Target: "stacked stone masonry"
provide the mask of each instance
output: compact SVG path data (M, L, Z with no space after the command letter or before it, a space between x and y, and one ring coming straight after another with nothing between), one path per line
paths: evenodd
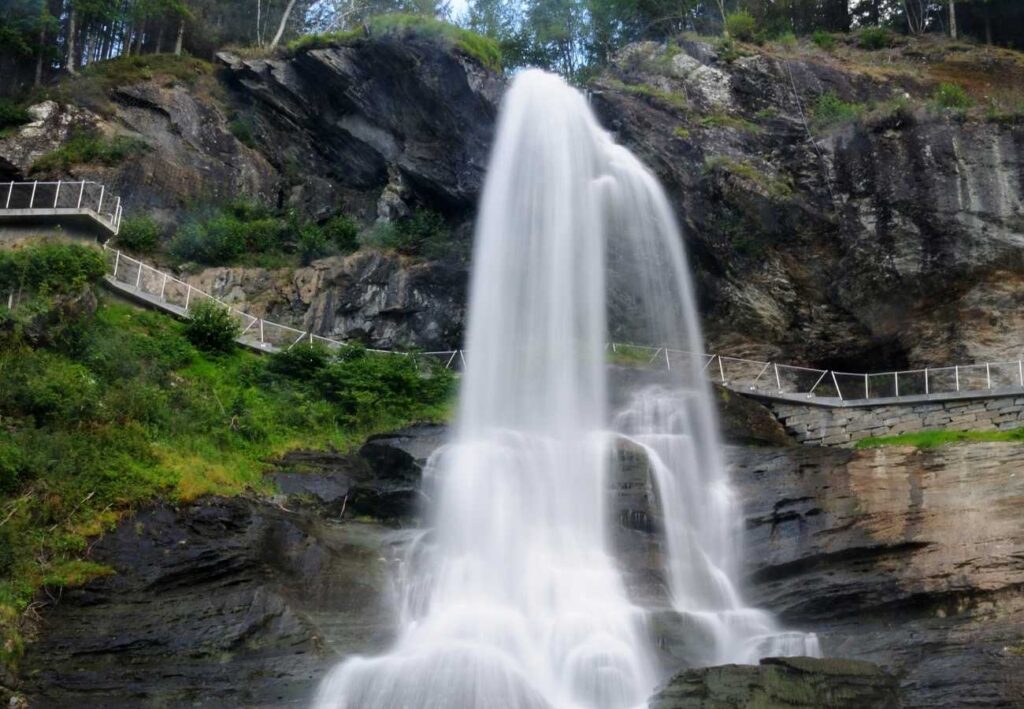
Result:
M861 439L872 437L891 436L927 430L981 431L1011 430L1024 426L1024 395L1019 394L987 398L926 402L910 404L849 407L832 407L776 402L770 402L770 408L788 432L801 444L816 446L851 446Z

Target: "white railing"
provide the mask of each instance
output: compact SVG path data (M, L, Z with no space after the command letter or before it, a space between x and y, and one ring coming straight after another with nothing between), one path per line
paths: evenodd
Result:
M121 225L122 209L120 197L109 194L103 184L89 181L48 181L12 182L0 183L0 212L18 210L37 210L42 214L51 213L55 210L68 210L89 213L117 234Z
M756 393L767 396L819 398L846 402L914 396L1024 389L1024 360L874 373L850 373L688 351L664 347L610 343L607 347L613 359L647 367L670 369L687 364L695 356L709 379L736 391ZM170 311L185 315L196 302L211 300L221 305L240 321L242 343L266 351L288 349L301 342L319 343L331 348L342 348L350 343L254 316L186 282L105 245L112 279ZM462 349L413 353L390 350L370 349L374 353L431 358L447 369L464 369L467 353Z

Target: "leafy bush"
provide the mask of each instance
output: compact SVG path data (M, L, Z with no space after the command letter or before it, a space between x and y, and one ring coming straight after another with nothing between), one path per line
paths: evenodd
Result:
M413 255L420 255L432 258L441 258L451 253L453 246L451 231L447 223L441 215L429 210L419 209L410 216L398 222L377 224L365 241L370 246L393 249L401 253Z
M271 356L267 368L272 373L299 380L311 380L326 368L334 355L325 347L318 343L304 343L294 344L291 348L279 351Z
M798 41L796 36L792 31L787 31L780 35L775 40L776 43L784 48L791 49L797 46Z
M252 118L248 116L241 115L233 118L229 123L229 131L242 143L251 148L255 148L257 144L254 129L254 124Z
M834 91L828 91L820 96L813 110L814 123L820 127L825 127L857 119L862 114L864 107L860 104L844 102Z
M738 11L728 15L725 20L725 27L727 35L739 41L749 42L754 40L757 28L755 18L749 13L745 11Z
M121 135L108 138L90 132L76 131L61 147L40 157L31 167L31 173L62 173L68 171L72 166L85 164L113 166L119 164L129 157L137 155L146 149L146 144L139 139Z
M969 108L973 105L973 100L961 86L950 83L942 83L936 90L933 95L933 101L941 108L947 109L962 110Z
M343 214L332 218L324 225L323 230L328 240L342 253L349 253L358 249L359 245L358 237L359 231L358 226L354 220Z
M26 110L10 100L0 98L0 130L7 128L19 126L30 122L31 118L30 114Z
M860 30L857 34L857 43L860 48L873 51L891 47L894 41L894 35L889 29L880 27L868 27Z
M811 36L811 40L815 45L824 50L829 51L835 48L836 44L835 38L831 33L820 30L816 30Z
M98 282L107 271L103 254L96 249L81 245L44 242L18 251L0 251L0 292L22 289L42 294L63 294L79 292L86 284Z
M328 242L327 237L323 229L317 225L312 223L304 225L299 229L298 248L303 264L307 265L314 260L327 254L328 250Z
M227 308L212 300L203 300L190 306L184 332L186 337L193 345L202 350L215 353L226 353L234 350L236 338L240 335L241 329L238 322Z
M195 212L177 233L171 243L170 250L174 256L184 261L193 261L208 265L221 265L233 262L247 254L265 253L279 248L286 228L284 221L271 215L270 211L258 204L240 201L219 209L202 209Z
M125 249L136 253L147 254L156 251L160 244L161 228L153 219L147 216L126 219L122 222L117 239L117 244Z
M99 398L97 383L88 368L52 354L42 352L33 357L10 358L6 362L6 384L0 397L0 408L10 415L30 416L41 422L77 423L91 417L97 409Z

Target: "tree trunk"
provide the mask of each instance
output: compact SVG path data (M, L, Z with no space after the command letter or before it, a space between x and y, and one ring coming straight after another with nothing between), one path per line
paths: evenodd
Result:
M123 40L123 56L130 57L132 52L132 46L134 30L134 25L130 25L126 27Z
M179 25L175 45L174 55L179 56L183 53L182 52L183 39L185 26L185 19L181 18L179 21Z
M73 75L77 73L75 65L75 38L77 27L76 9L72 6L69 16L69 21L67 39L66 70Z
M45 48L46 37L45 24L42 23L39 36L39 48L37 56L34 79L34 86L37 87L41 86L42 80L43 67Z
M140 26L138 31L136 35L135 50L135 54L141 56L145 34L145 23L143 22Z
M953 40L958 38L957 24L956 17L955 0L949 0L948 4L949 6L949 18L950 36Z
M989 3L985 2L984 5L984 16L985 28L986 44L991 45L992 43L992 28L990 8Z
M158 54L162 53L163 46L164 32L164 23L160 21L160 23L156 40L155 53Z
M271 49L276 48L280 41L284 33L288 19L296 3L296 0L289 0L288 4L285 9L277 31L270 45Z

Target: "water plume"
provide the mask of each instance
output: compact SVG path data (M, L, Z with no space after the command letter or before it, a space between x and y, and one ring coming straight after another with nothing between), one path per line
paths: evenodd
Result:
M519 73L504 100L477 223L467 342L468 359L452 442L433 457L424 476L432 529L410 555L402 589L401 633L391 651L377 658L351 658L334 669L320 687L317 709L418 708L624 709L643 705L665 671L655 657L647 609L631 600L610 542L609 484L617 447L626 443L643 450L660 505L672 612L686 617L700 639L695 655L703 662L754 661L764 653L814 651L802 634L780 634L769 614L745 606L736 588L738 510L725 474L710 394L702 374L701 339L680 236L664 194L649 170L599 126L584 97L553 75L534 70ZM665 380L633 391L620 412L610 412L606 345L610 334L675 346L665 353Z

